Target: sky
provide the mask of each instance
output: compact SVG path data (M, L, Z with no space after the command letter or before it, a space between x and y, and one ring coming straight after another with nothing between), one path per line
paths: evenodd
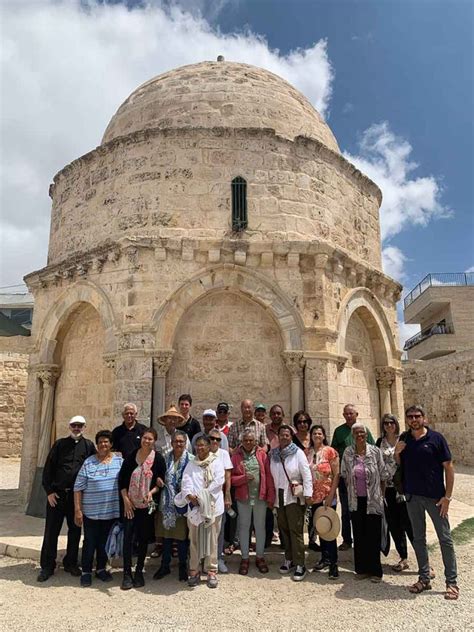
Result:
M48 187L57 171L74 159L99 145L105 127L120 104L137 86L153 76L180 65L214 59L221 53L228 60L255 64L283 76L305 94L330 125L345 156L380 186L384 198L381 210L384 270L410 290L429 272L459 272L474 269L474 183L473 117L474 3L469 0L157 0L149 1L33 0L1 0L0 91L0 194L0 287L20 284L24 275L46 264L50 209ZM414 330L405 326L402 338Z

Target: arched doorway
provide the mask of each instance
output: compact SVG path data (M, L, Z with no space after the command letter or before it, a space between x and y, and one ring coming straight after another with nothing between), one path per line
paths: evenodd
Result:
M54 412L53 435L52 440L66 434L70 417L79 414L87 419L87 434L92 440L98 429L112 427L113 391L113 370L106 367L103 358L105 347L105 331L99 312L89 303L79 303L71 312L62 326L57 337L57 344L54 354L55 363L61 368L56 388Z
M219 401L226 401L233 406L232 418L238 418L240 401L247 397L267 404L280 403L287 412L290 408L290 378L281 356L283 341L277 324L268 311L259 304L237 291L224 290L208 293L191 305L182 316L175 332L173 345L174 351L173 359L166 381L166 403L176 402L180 393L187 392L192 393L194 413L199 416L206 407L214 408Z

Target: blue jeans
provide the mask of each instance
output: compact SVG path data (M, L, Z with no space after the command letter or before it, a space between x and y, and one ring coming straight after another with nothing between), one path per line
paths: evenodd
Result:
M338 486L339 494L339 498L341 506L341 518L342 526L341 530L344 543L352 544L351 519L349 508L348 494L345 481L341 476Z
M85 516L83 517L84 539L82 549L82 574L92 573L92 569L94 554L96 555L96 571L105 570L108 559L105 550L107 540L111 527L115 521L114 519L106 520L96 520L90 519Z
M436 499L415 495L407 495L407 507L408 513L413 529L413 545L418 563L420 580L428 582L430 578L430 571L426 538L426 513L428 513L432 521L436 531L441 550L445 573L446 583L452 585L457 584L457 568L455 552L448 518L441 518L439 511L439 507L436 506Z

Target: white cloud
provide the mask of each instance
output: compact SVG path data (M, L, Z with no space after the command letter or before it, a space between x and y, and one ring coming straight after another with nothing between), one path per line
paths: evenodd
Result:
M467 273L473 273L474 271L474 266L469 267L467 270L464 271Z
M383 248L382 253L382 265L385 273L400 282L404 279L404 265L407 259L401 250L397 247L390 245Z
M184 12L175 2L167 3L168 9L159 1L130 10L122 5L88 3L86 9L78 0L6 1L2 2L1 91L2 95L1 216L2 247L0 281L2 285L18 283L24 274L45 265L50 208L48 187L55 173L72 160L94 148L99 143L106 126L118 106L139 84L156 75L177 66L213 59L222 53L227 59L261 66L286 78L305 94L323 115L328 111L333 74L324 40L306 49L299 49L282 56L278 50L271 50L264 38L251 32L223 34L212 28L201 16ZM206 13L207 1L201 0L198 7Z

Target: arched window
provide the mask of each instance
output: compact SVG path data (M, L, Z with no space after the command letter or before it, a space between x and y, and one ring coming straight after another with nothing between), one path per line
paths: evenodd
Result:
M240 176L238 176L233 179L231 184L232 194L232 229L235 231L241 231L246 229L248 224L247 209L247 195L246 191L247 185L246 180Z

